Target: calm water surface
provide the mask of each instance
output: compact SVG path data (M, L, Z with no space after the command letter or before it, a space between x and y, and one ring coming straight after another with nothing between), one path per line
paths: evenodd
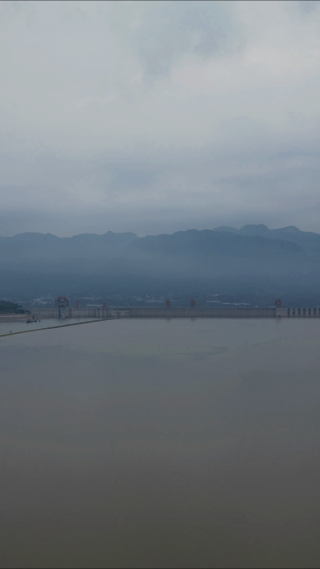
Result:
M320 320L218 319L129 320L125 319L43 331L0 338L1 467L0 472L0 567L320 567L320 469L319 454L320 432Z

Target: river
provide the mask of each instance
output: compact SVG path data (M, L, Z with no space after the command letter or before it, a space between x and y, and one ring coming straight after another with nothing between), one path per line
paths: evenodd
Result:
M141 318L94 322L90 324L45 330L0 338L0 444L1 450L0 493L1 567L319 567L320 433L320 375L319 371L320 319L145 319Z

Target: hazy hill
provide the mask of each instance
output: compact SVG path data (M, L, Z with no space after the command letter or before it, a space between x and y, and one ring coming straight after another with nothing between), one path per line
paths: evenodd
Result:
M278 239L267 239L263 237L230 232L204 230L204 231L190 230L169 235L149 236L133 241L124 253L131 252L131 258L141 258L148 259L150 268L155 271L159 270L182 271L186 274L195 270L201 275L234 274L253 273L257 274L275 272L282 274L299 267L300 270L307 270L313 263L312 258L296 243Z
M230 274L283 274L294 271L306 272L313 269L318 261L320 250L320 234L302 232L295 228L287 228L270 230L264 225L246 226L239 230L227 227L201 231L195 230L182 231L169 235L148 236L141 238L132 233L114 233L110 231L103 235L83 234L68 238L60 238L50 234L30 233L19 234L13 237L0 237L0 270L18 267L24 271L37 270L44 272L62 270L66 272L97 273L108 271L115 271L146 274L150 273L187 274L196 272L203 276Z
M283 291L292 290L292 299L295 293L292 287L307 291L313 289L316 296L320 286L319 262L320 258L320 235L302 231L293 227L270 230L264 225L248 225L239 230L231 227L222 227L211 230L191 230L177 232L171 235L151 235L141 238L132 233L114 233L110 231L103 235L83 234L68 238L60 238L51 234L29 233L20 234L13 237L0 237L0 297L13 298L24 298L44 294L99 294L112 289L116 295L144 292L155 291L159 294L165 294L172 289L182 291L188 289L198 291L210 291L215 281L223 291L230 286L233 291L240 290L251 299L259 291L265 300L269 292L278 296L281 281Z
M265 224L260 224L258 225L247 225L239 230L231 227L219 227L213 230L213 231L237 234L263 237L267 239L273 239L289 241L297 244L306 249L320 249L320 234L309 232L300 231L296 226L289 226L284 228L274 229L269 229Z
M124 248L131 242L138 237L132 233L114 233L110 231L103 235L91 234L82 234L67 238L60 238L51 234L31 233L25 233L10 237L0 237L0 262L15 264L23 262L35 262L40 261L45 263L56 262L60 260L113 258L121 253Z

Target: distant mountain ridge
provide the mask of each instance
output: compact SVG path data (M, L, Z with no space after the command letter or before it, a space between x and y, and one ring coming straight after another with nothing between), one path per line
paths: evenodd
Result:
M265 224L260 224L258 225L246 225L238 230L234 228L225 226L216 228L212 231L224 232L228 232L236 234L259 236L269 239L275 239L289 241L305 247L320 247L320 234L309 232L300 231L296 226L289 226L277 229L269 229Z
M192 229L171 234L151 235L140 237L133 233L116 233L109 231L102 235L92 234L82 234L71 237L61 238L51 234L31 233L18 234L12 237L0 237L0 270L6 270L18 267L21 271L39 270L45 273L59 271L67 273L105 273L109 271L129 274L177 274L181 275L196 274L203 276L242 274L287 274L293 272L309 272L317 269L320 258L320 234L300 231L297 227L270 229L261 223L260 225L247 225L238 230L231 227L220 227L209 230L200 230Z
M59 259L70 258L85 258L90 256L94 258L102 256L113 257L121 251L120 250L138 237L133 233L114 233L110 231L102 235L94 234L81 234L71 237L61 238L49 233L45 234L39 233L25 233L16 235L12 237L0 237L0 262L4 260L8 261L12 260L12 254L16 260L39 260L59 258Z

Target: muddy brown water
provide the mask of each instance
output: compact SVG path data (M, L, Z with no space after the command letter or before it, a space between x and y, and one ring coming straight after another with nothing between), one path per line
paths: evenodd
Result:
M1 458L0 481L0 567L320 567L320 460L320 320L218 319L127 320L123 319L49 330L0 338L0 438Z

